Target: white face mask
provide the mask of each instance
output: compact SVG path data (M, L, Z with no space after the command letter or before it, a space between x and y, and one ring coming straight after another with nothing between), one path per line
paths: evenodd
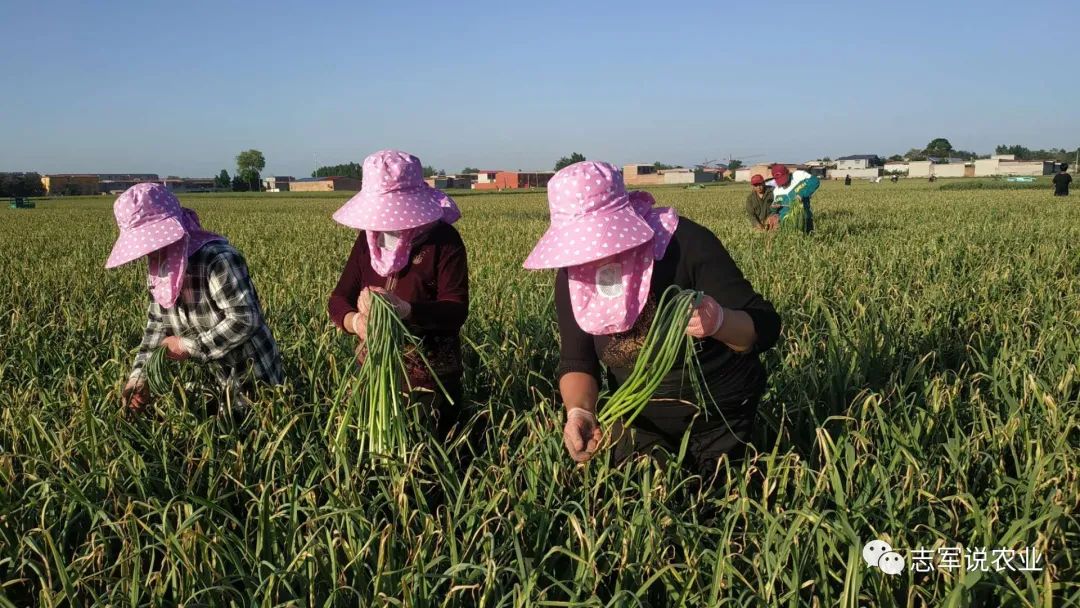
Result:
M614 262L599 267L596 272L595 285L599 295L606 298L617 298L622 296L624 292L624 288L622 280L622 264L618 262Z
M389 251L395 250L401 238L401 234L400 231L391 231L387 232L380 232L378 236L378 245L381 249Z

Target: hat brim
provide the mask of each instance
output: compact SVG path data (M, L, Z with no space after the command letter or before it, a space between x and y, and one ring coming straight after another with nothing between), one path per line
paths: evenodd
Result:
M351 198L333 214L333 219L339 223L354 229L376 231L399 231L426 225L442 218L444 212L440 202L449 197L440 190L426 186L384 193L361 191Z
M169 217L133 228L122 230L113 247L105 264L105 269L111 269L124 265L170 245L182 239L186 233L184 227L176 217Z
M609 213L583 216L565 224L550 226L524 262L523 267L532 270L552 269L576 266L603 259L636 247L651 240L654 235L653 229L628 205L618 210Z

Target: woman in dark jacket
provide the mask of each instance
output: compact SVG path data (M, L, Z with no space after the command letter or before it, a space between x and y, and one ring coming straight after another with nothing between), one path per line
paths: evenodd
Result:
M721 456L740 457L751 436L757 404L766 387L767 375L758 354L774 345L780 333L780 318L770 303L755 292L718 239L710 231L668 209L654 209L651 194L626 191L620 171L608 163L581 162L561 170L547 185L552 224L524 264L529 269L557 269L555 296L561 342L559 385L567 413L563 440L573 460L581 463L592 457L603 440L595 415L603 367L614 389L629 376L653 317L660 296L671 284L704 292L686 331L699 341L698 354L705 382L713 402L701 408L682 363L676 365L629 428L617 424L611 441L618 461L635 452L678 454L684 434L689 432L687 466L707 477L713 474Z
M458 420L462 395L462 367L460 331L468 315L469 295L467 258L464 243L452 224L461 216L453 199L424 183L419 158L403 152L390 150L373 153L363 161L363 189L335 213L334 220L361 231L327 306L336 327L359 338L358 357L362 362L367 319L373 291L385 295L412 333L422 340L424 355L451 400L442 395L434 378L417 353L406 353L409 388L432 391L437 436L444 439Z

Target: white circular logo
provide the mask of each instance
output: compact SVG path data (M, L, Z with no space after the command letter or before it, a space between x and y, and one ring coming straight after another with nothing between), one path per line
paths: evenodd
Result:
M602 296L606 298L617 298L622 296L624 292L622 277L622 263L614 262L597 268L595 281L597 292Z

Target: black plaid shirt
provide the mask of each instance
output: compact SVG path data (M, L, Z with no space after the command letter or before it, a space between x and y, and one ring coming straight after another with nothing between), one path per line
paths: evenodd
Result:
M148 310L148 320L131 375L133 379L143 378L145 365L150 355L166 336L179 336L194 360L208 363L220 381L226 385L247 380L249 372L256 381L279 385L284 379L278 347L263 318L258 295L250 279L245 261L241 254L226 242L217 241L206 244L189 257L181 294L172 308L164 308L151 298Z

